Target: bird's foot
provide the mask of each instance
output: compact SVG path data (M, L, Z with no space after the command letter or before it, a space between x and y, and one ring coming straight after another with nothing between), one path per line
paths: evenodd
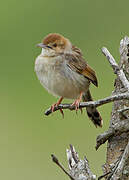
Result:
M56 103L52 105L51 106L51 110L53 114L54 110L58 105L57 103Z
M79 108L80 100L78 99L74 101L71 106L75 106L76 114Z
M75 106L76 114L79 108L79 105L82 98L82 93L81 91L79 98L75 100L71 106ZM82 109L80 107L81 112L82 114Z
M51 106L51 111L54 112L54 109L59 106L60 102L61 103L63 99L63 97L62 97L58 100L59 101ZM64 119L64 113L62 109L60 109L60 111Z
M60 113L61 113L63 118L64 118L64 114L63 109L60 109Z

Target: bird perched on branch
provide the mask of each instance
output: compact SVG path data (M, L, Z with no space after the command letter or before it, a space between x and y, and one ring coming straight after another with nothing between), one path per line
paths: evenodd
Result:
M75 100L71 106L75 106L76 112L79 108L79 104L81 100L81 98L84 102L88 101L92 101L92 98L89 89L90 83L92 83L96 86L98 86L98 84L95 72L87 63L84 59L81 50L72 44L69 39L66 38L61 35L56 33L51 33L53 34L48 34L41 43L36 46L43 48L42 49L41 54L36 58L35 65L35 71L40 82L47 90L47 91L56 96L59 96L60 98L57 103L53 104L51 107L52 112L54 111L54 107L59 105L63 99L64 98L70 99L74 99ZM98 126L102 127L102 123L103 123L102 119L99 113L95 107L88 107L86 108L88 117L90 118L96 127ZM63 115L63 111L61 108L60 110Z

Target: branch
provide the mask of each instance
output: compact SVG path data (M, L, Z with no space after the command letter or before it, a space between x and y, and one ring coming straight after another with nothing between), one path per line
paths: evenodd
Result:
M57 159L55 155L51 154L53 155L51 155L52 159L53 162L59 166L57 167L60 167L66 175L68 175L71 180L75 180L65 169L61 164L58 159Z
M103 47L102 49L102 53L105 55L112 67L115 74L117 74L117 75L123 84L125 88L129 91L129 82L126 77L122 69L121 70L113 57L107 49L108 48Z
M129 130L129 119L127 119L125 120L115 124L114 126L110 127L108 131L106 131L102 134L99 135L96 140L96 151L100 146L101 145L103 144L113 136L116 135L120 135L124 132L128 132Z
M111 102L125 99L129 100L129 93L126 92L126 93L119 94L107 97L106 98L95 101L86 102L82 102L79 104L79 108L83 108L91 106L92 107L97 107ZM75 106L72 106L72 104L61 104L53 109L55 110L53 111L56 111L60 109L64 109L75 110ZM45 115L47 115L47 116L52 113L51 108L49 108L49 109L45 111Z
M63 173L64 171L66 175L68 175L71 180L96 180L96 175L93 175L93 174L90 169L89 166L89 164L87 159L85 156L84 160L79 160L79 158L78 154L75 150L74 146L70 145L70 149L68 149L66 150L68 162L69 169L70 173L67 172L58 160L53 154L52 157L53 162L57 164L59 168L60 167L63 171Z
M111 180L115 180L113 179L118 180L118 177L120 180L123 172L123 169L125 165L127 160L128 160L129 156L129 141L125 149L121 159L116 169L111 178Z
M128 107L123 109L118 110L119 113L122 113L126 111L129 111L129 108Z
M103 167L103 172L106 173L110 171L112 171L110 175L105 178L108 180L116 180L121 179L125 180L128 179L129 171L129 138L128 134L129 130L129 114L128 110L129 110L128 104L129 106L129 101L123 99L123 100L113 104L113 108L111 117L109 130L98 136L97 139L96 149L102 144L109 140L107 145L107 149L106 162ZM106 56L112 67L115 74L117 74L117 78L115 81L115 88L114 93L119 93L119 94L123 92L123 86L125 91L125 88L129 93L129 41L129 37L125 36L120 42L120 58L119 67L116 63L114 59L107 49L102 47L102 51L105 56Z

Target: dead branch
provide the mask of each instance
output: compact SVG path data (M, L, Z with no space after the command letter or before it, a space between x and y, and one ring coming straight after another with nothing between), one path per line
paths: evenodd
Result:
M123 84L125 88L129 91L129 82L126 77L122 69L120 69L120 68L113 57L107 49L108 48L103 47L102 49L102 53L105 55L112 67L115 75L116 73L117 75Z
M117 166L117 167L112 176L110 179L111 180L117 180L121 179L123 171L123 169L126 163L129 158L129 141L124 151L124 153L123 153L118 165ZM123 172L126 173L128 174L128 172Z
M109 130L105 132L97 138L98 144L96 145L97 149L100 145L108 140L107 147L107 151L106 162L104 166L103 164L103 170L104 174L110 171L112 171L111 175L106 176L106 180L128 180L129 178L129 152L128 154L129 148L129 100L128 100L122 99L124 100L118 101L113 103L113 108L111 117ZM115 89L113 93L117 94L122 94L124 89L124 92L128 92L129 82L129 38L126 36L125 38L121 40L120 45L120 59L119 68L116 68L116 64L114 70L115 71L117 75L117 79L115 81Z
M126 119L126 120L119 122L121 123L116 123L114 126L110 127L108 131L106 131L102 134L98 135L96 141L96 151L100 146L101 145L103 144L113 136L116 135L120 135L125 132L128 132L129 130L129 119Z
M69 178L72 180L75 180L65 169L61 163L59 161L56 156L52 154L51 157L52 157L52 161L56 164L57 164L57 166L61 168L66 175L70 177Z
M81 109L89 106L93 107L97 107L108 103L121 100L125 99L129 100L129 94L127 91L126 93L118 94L107 97L106 98L95 101L86 102L82 102L79 104L79 108ZM72 104L61 104L53 109L55 110L53 111L58 111L60 109L64 109L75 110L75 106L72 106ZM52 112L50 107L49 109L45 111L45 115L47 115L47 116L51 114Z
M53 155L52 154L52 159L54 163L55 163L60 167L71 180L96 180L96 175L95 175L91 172L87 158L85 156L84 160L79 159L78 153L75 150L74 146L70 145L70 149L67 149L66 151L68 163L69 169L69 173L66 171L57 158Z

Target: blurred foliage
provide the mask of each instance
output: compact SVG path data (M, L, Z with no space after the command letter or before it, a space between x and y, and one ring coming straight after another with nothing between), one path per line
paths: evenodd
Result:
M57 99L44 90L40 84L34 72L34 63L36 56L40 53L40 49L36 48L35 44L39 43L44 36L51 32L58 32L69 38L74 44L81 48L89 64L96 70L99 83L99 88L91 86L92 93L95 99L101 98L110 95L113 89L114 76L111 68L105 57L101 54L101 46L107 46L115 58L119 61L119 53L118 49L120 39L129 34L129 25L128 21L129 13L129 1L111 0L101 0L97 1L85 0L55 0L51 1L45 0L34 0L28 1L24 0L20 1L14 0L1 0L0 13L0 19L1 25L0 32L0 59L1 67L0 74L1 85L0 92L1 98L0 111L1 115L0 144L0 157L1 161L0 166L0 179L5 180L37 180L47 179L46 180L68 179L51 161L50 153L55 153L62 163L67 167L65 150L69 143L74 144L82 159L85 154L90 162L93 172L98 175L102 174L101 166L105 161L106 145L103 145L96 153L95 146L96 136L108 128L112 106L111 104L103 106L99 109L102 115L104 121L104 125L102 129L96 129L90 121L85 113L76 115L75 112L66 111L64 120L58 112L46 118L43 113Z

